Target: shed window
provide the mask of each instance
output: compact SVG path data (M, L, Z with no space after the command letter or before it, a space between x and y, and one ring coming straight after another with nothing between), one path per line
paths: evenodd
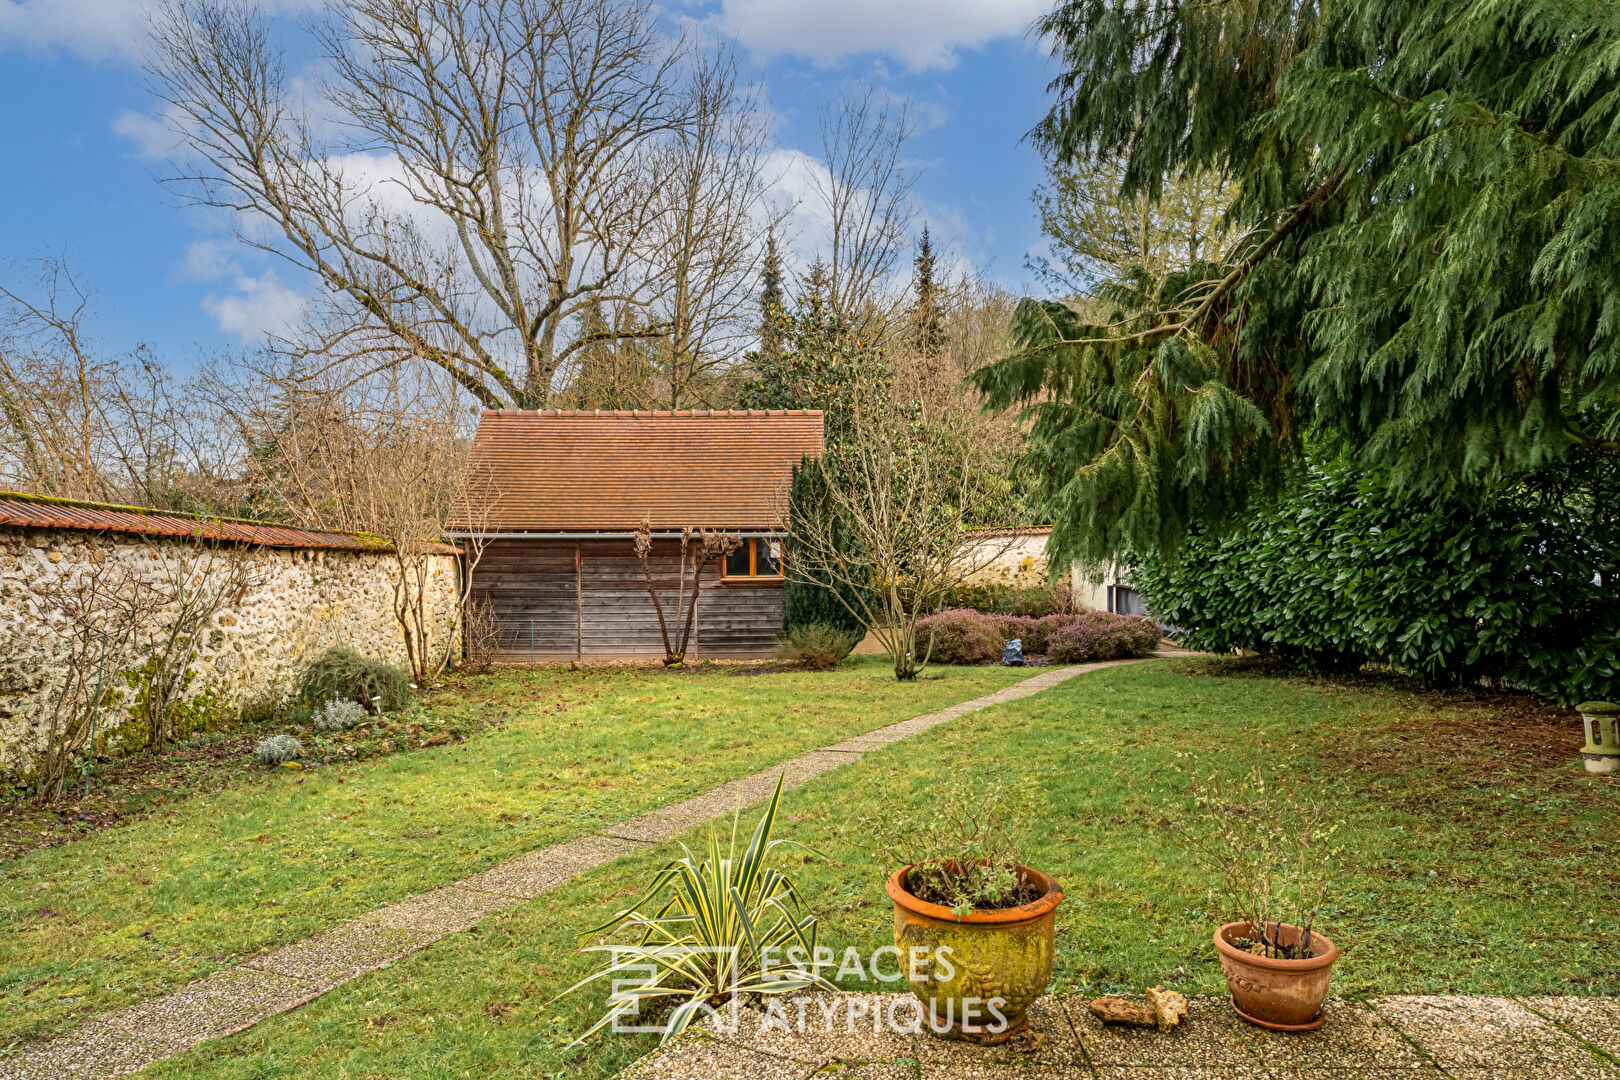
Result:
M744 540L739 547L727 555L723 565L723 578L729 581L754 579L773 580L782 578L782 543L779 539L753 538Z

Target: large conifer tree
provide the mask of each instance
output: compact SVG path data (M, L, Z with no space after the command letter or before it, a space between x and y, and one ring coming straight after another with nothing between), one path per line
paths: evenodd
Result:
M1277 476L1305 431L1318 430L1391 467L1392 484L1416 492L1492 483L1583 450L1620 454L1620 23L1613 0L1249 0L1211 5L1167 0L1070 0L1039 24L1062 65L1052 108L1034 136L1058 163L1125 159L1127 189L1156 191L1167 177L1211 171L1241 185L1232 214L1238 240L1206 262L1161 279L1128 274L1102 290L1109 316L1085 318L1064 303L1024 301L1014 321L1019 351L977 376L993 405L1029 404L1033 413L1031 469L1055 522L1054 555L1097 559L1134 547L1173 548L1189 520L1222 520Z

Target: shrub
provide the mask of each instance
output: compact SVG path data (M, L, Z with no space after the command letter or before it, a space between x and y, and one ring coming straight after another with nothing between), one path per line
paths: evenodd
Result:
M947 606L973 609L986 613L1037 618L1057 614L1074 614L1078 609L1078 599L1068 584L1060 582L1044 586L1015 586L995 584L969 584L955 587L947 599Z
M290 735L279 734L268 737L257 744L254 751L255 758L260 765L278 765L302 757L303 747L298 739Z
M1620 464L1578 460L1524 479L1509 489L1436 502L1391 498L1388 473L1341 460L1314 463L1290 488L1276 508L1251 514L1230 535L1191 534L1176 561L1140 558L1132 576L1150 610L1192 648L1216 652L1249 649L1305 670L1352 670L1368 660L1380 661L1438 686L1498 678L1568 704L1620 694L1620 664L1615 646L1620 639L1620 516L1616 512Z
M783 590L782 626L785 635L790 635L797 628L819 624L856 634L857 642L867 629L850 609L862 609L860 599L851 587L810 573L790 559L786 563ZM788 499L789 516L831 513L825 477L817 467L806 467L802 462L793 469ZM841 538L848 540L847 530L840 533Z
M638 902L581 936L591 937L623 927L631 933L629 942L589 946L584 953L606 953L610 959L601 969L564 991L561 997L603 979L611 981L607 1012L578 1041L586 1039L621 1016L634 1017L650 1005L675 1004L662 1035L666 1041L706 1015L709 1004L747 994L775 995L815 988L831 991L839 989L810 965L818 943L818 920L806 910L786 870L770 865L776 848L793 841L773 838L782 786L781 778L744 852L736 851L736 817L729 851L712 830L705 860L689 852L664 866ZM797 949L806 959L794 962Z
M1069 617L1069 621L1053 630L1049 638L1047 652L1054 661L1065 663L1102 661L1149 655L1156 646L1160 636L1156 623L1142 616L1126 616L1097 611Z
M316 732L333 732L350 730L363 722L367 714L366 710L357 702L341 698L332 698L317 708L313 715L313 727Z
M306 666L299 677L297 695L304 706L315 707L336 698L353 701L368 709L393 710L405 705L411 681L405 670L382 659L365 656L346 644L331 648Z
M780 660L799 664L812 670L830 670L848 656L864 634L823 623L814 623L790 629L778 644L775 655Z
M983 664L1000 657L1003 641L994 617L969 609L948 609L917 620L917 654L941 663L970 665Z
M1041 629L1041 620L1030 616L1014 615L993 615L988 617L997 634L1004 642L1016 639L1021 641L1023 650L1026 656L1045 652L1046 633Z

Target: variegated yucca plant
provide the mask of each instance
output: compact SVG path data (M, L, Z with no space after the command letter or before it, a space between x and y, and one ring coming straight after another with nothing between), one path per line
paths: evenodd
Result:
M581 1042L619 1018L636 1016L645 1005L676 1001L663 1033L665 1040L683 1031L708 1008L716 1008L748 995L779 995L809 988L838 989L814 969L818 927L788 876L768 863L779 845L793 845L820 854L794 840L773 838L784 777L780 776L772 797L740 857L737 852L739 813L734 814L729 850L722 854L720 837L711 830L706 860L682 845L684 856L663 866L640 901L580 936L588 937L626 927L639 935L636 944L603 944L581 950L611 955L607 965L563 992L562 997L605 978L616 982L606 1001L608 1011L575 1042ZM782 964L796 946L803 951L805 962Z

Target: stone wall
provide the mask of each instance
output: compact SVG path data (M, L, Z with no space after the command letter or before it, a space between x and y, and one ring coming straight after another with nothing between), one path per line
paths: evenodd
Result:
M403 633L392 611L395 562L389 553L261 547L242 550L252 583L239 600L218 613L197 645L192 692L212 687L225 709L287 692L301 663L340 643L403 665L405 658ZM61 677L61 645L49 626L55 609L41 603L40 590L88 563L116 560L127 563L132 574L157 576L164 559L193 558L197 549L191 541L69 529L0 528L0 775L23 767L41 742L41 701ZM429 573L429 608L434 614L435 647L442 649L453 633L457 572L455 556L434 555ZM116 727L123 718L115 711L99 721L104 730ZM116 677L115 663L128 664L115 658L107 663L107 677Z

